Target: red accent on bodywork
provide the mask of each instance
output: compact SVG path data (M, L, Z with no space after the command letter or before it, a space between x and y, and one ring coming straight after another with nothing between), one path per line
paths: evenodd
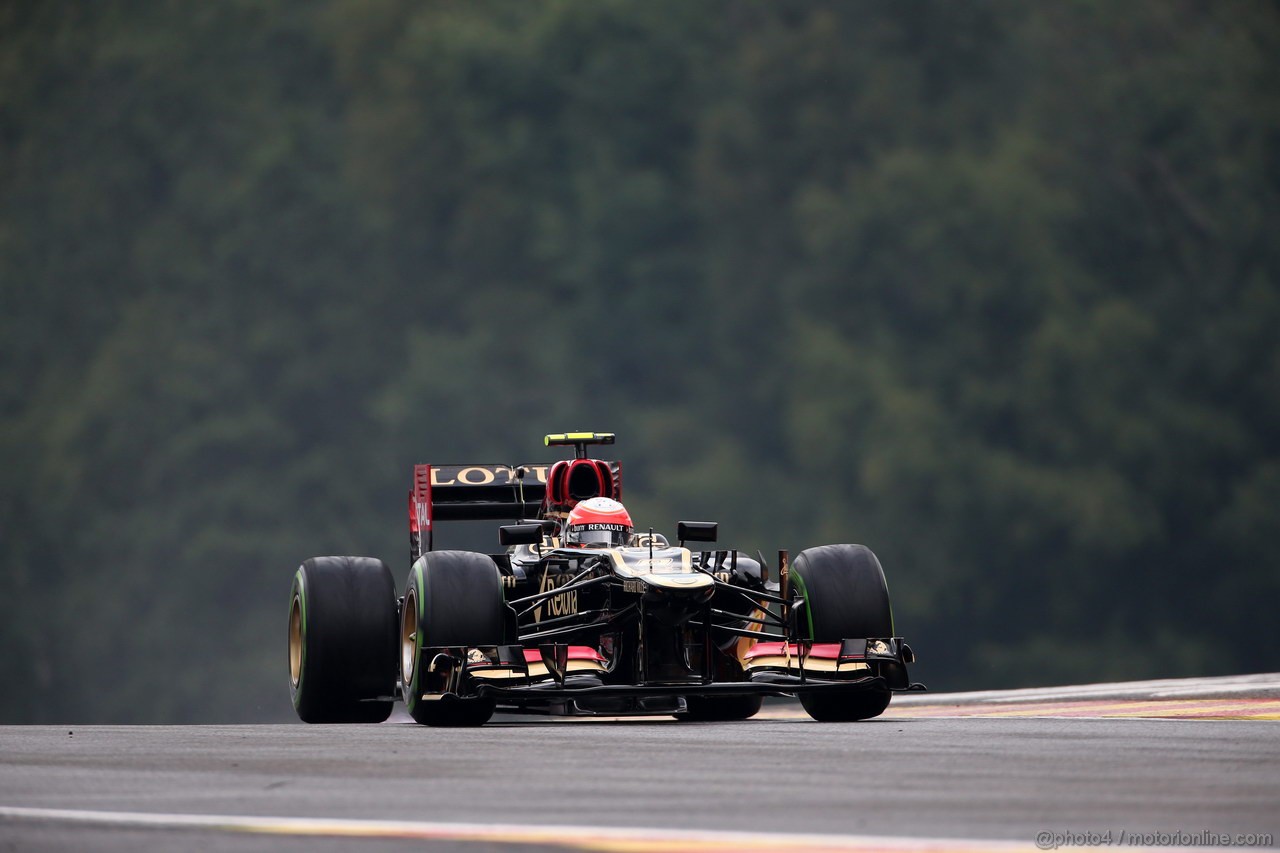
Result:
M614 479L607 463L597 460L581 459L559 461L553 465L547 479L546 504L548 509L559 511L571 510L581 500L593 497L608 497L616 499ZM577 479L580 485L584 477L579 471L586 472L588 483L594 483L587 488L587 492L574 496L570 490L570 485Z
M814 644L804 644L805 656L822 659L840 659L841 643L816 643ZM781 642L759 642L744 657L749 660L756 657L771 656L786 656L788 652L788 644ZM793 656L799 656L801 649L799 645L792 645L789 649L789 653Z
M562 460L555 463L551 468L548 474L546 491L544 499L544 510L559 510L564 502L563 496L566 492L564 485L568 467L568 463Z
M621 463L594 459L560 460L551 466L546 478L547 485L542 507L544 513L549 511L566 512L573 509L581 498L575 499L570 493L569 486L577 471L584 469L592 475L596 485L594 497L606 497L621 501L622 491Z
M596 473L601 485L601 491L600 496L619 500L621 496L620 491L616 489L616 485L610 469L608 463L600 460L592 460Z
M410 503L410 516L411 532L418 532L422 529L430 530L432 526L433 511L431 497L431 466L427 464L416 464L414 468L413 490Z
M595 649L583 646L568 646L568 660L589 660L601 663L607 663L607 659ZM538 649L525 648L523 652L526 663L540 663L543 659Z

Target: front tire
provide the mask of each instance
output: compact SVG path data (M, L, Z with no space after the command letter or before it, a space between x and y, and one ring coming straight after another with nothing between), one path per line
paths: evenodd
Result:
M803 550L796 558L791 568L793 580L806 602L800 630L814 642L827 643L852 638L886 638L895 635L887 584L879 560L871 550L861 545L841 544ZM887 688L864 690L842 695L820 694L801 695L801 704L813 719L825 722L846 722L873 718L883 713L889 705L891 694Z
M423 649L430 647L472 647L502 645L505 625L503 597L499 573L492 559L482 554L457 551L437 551L424 554L411 569L402 607L399 634L401 677L406 708L415 720L423 725L453 727L482 725L492 716L496 703L495 699L463 698L423 699L427 669L432 662Z
M394 579L384 562L370 557L315 557L304 562L295 573L290 598L289 633L290 696L298 716L306 723L375 723L385 721L391 713L396 674L396 603Z

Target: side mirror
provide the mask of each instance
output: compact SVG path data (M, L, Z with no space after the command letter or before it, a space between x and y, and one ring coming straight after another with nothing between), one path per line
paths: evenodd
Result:
M686 541L703 542L713 542L717 541L718 526L716 522L679 521L677 525L677 537L682 543Z
M542 542L544 526L542 522L528 523L499 526L499 541L502 546L523 545L521 544L536 545Z

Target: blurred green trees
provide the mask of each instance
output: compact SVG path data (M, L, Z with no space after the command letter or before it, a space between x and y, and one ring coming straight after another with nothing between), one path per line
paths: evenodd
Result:
M886 563L900 627L922 654L921 678L943 688L1276 669L1280 496L1280 126L1280 12L1263 1L1094 3L576 2L334 3L10 4L0 11L0 488L0 721L173 721L286 719L283 600L294 566L312 553L370 553L405 571L404 495L413 461L540 461L542 432L573 428L617 430L632 512L663 530L678 517L718 517L724 539L752 550L861 540Z

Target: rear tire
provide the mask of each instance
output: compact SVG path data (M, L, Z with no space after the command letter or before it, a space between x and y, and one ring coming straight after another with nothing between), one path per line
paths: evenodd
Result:
M291 594L289 625L289 663L291 700L298 715L306 723L377 723L388 719L393 703L390 698L395 692L397 623L395 587L391 572L381 560L364 557L315 557L304 562L295 573Z
M420 724L444 727L480 726L492 716L496 703L495 699L467 698L424 700L424 670L432 661L422 652L425 647L462 647L495 646L503 643L505 620L503 597L499 573L492 559L482 554L457 551L438 551L424 554L411 569L401 613L399 636L401 675L405 705L411 716Z
M884 574L877 556L866 546L845 544L824 546L803 551L797 556L791 568L794 583L805 597L806 606L800 630L815 642L828 643L853 638L886 638L894 635L892 612ZM825 722L846 722L873 718L883 713L889 705L891 694L887 688L869 691L865 690L843 695L819 694L801 695L801 704L813 719Z
M676 716L679 720L701 722L721 722L746 720L759 712L762 706L763 698L757 695L741 695L737 696L686 696L686 712Z

